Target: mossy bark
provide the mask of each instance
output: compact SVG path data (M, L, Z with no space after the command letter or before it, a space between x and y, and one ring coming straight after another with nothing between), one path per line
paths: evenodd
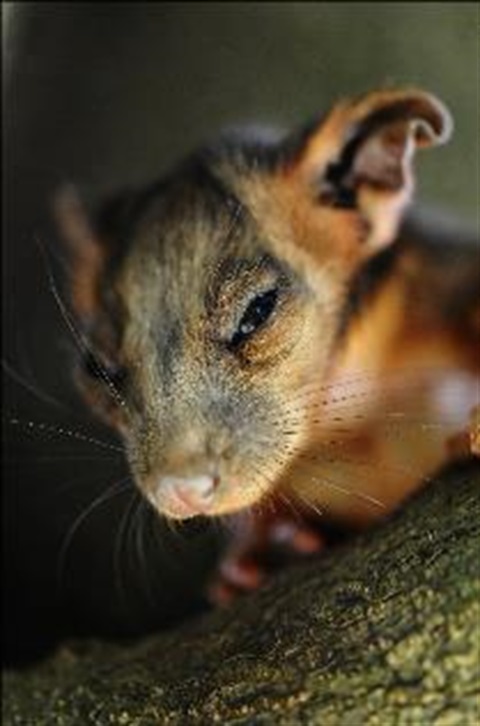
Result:
M426 724L467 726L480 722L480 472L477 465L453 472L427 488L389 522L316 560L286 571L263 590L240 601L226 611L216 611L172 633L151 638L127 649L98 643L64 649L47 662L27 672L7 673L4 678L4 724L39 725L43 724L152 726L158 724L338 724L342 726L370 724Z

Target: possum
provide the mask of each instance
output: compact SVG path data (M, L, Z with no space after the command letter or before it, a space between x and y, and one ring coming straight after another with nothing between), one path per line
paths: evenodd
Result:
M280 540L302 552L320 549L322 516L357 527L367 526L390 513L447 462L480 453L479 415L480 347L480 265L478 244L446 233L440 220L425 222L407 211L414 194L413 160L416 150L447 142L453 129L450 113L436 97L418 89L384 89L341 101L326 114L290 133L229 133L184 159L171 173L143 188L114 194L89 215L74 188L63 189L56 198L55 216L71 262L68 282L71 307L87 346L74 375L90 406L122 436L135 483L159 514L177 520L200 516L234 521L233 538L212 592L218 601L259 584L263 576L254 553Z

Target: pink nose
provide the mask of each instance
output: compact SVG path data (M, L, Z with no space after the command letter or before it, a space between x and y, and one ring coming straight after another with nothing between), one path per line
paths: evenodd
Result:
M218 483L217 478L210 475L202 475L191 477L165 476L160 480L157 492L157 500L160 507L173 516L182 517L187 517L208 512L214 497L214 493Z

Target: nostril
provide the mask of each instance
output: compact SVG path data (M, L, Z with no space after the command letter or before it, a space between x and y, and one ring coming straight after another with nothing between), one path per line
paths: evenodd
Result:
M206 474L202 475L181 477L177 476L165 476L160 478L150 498L155 507L166 512L171 516L185 517L208 512L214 502L216 489L220 484L220 477Z
M203 476L199 476L174 479L176 480L171 482L171 486L173 490L180 499L186 503L193 505L194 503L203 504L210 502L219 483L219 478L207 475Z

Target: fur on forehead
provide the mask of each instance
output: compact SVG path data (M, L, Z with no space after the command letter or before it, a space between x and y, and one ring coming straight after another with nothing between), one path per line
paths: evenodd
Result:
M249 153L238 163L239 155L218 160L219 168L251 211L264 238L268 240L277 255L287 261L304 276L320 274L322 279L327 266L338 276L348 277L366 259L394 241L404 212L414 193L413 157L416 149L443 143L448 140L452 129L451 117L444 105L432 95L416 89L375 91L357 99L341 101L328 114L282 140L277 146L272 145L252 158Z
M65 195L56 206L60 231L67 243L72 259L71 287L73 304L80 318L89 319L98 307L102 275L112 262L125 256L130 241L155 240L154 229L158 228L157 239L161 239L163 217L171 241L183 234L183 244L187 244L189 237L201 239L193 230L212 235L218 240L228 238L228 224L238 216L242 205L251 217L259 236L274 255L318 286L327 274L339 280L349 279L365 258L393 242L405 208L410 201L414 190L413 159L415 149L442 143L448 139L452 125L449 113L439 100L421 90L379 90L352 101L342 101L320 120L291 135L250 130L245 134L234 133L221 138L218 143L192 156L165 179L117 205L117 212L103 228L90 220L75 194Z

